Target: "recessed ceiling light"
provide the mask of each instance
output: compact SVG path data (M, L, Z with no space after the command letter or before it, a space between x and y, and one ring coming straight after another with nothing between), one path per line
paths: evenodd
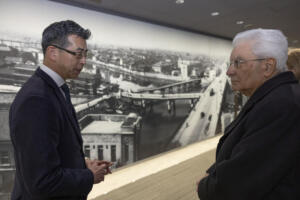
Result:
M184 2L184 0L176 0L176 4L183 4Z
M237 21L236 24L240 25L244 24L244 21Z
M211 16L217 16L221 14L218 12L213 12L212 11Z

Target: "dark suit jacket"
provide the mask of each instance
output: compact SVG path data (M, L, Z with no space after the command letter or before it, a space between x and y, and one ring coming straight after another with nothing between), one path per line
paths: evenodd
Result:
M210 175L200 181L198 188L198 194L201 200L299 200L300 166L300 86L291 72L284 72L267 81L259 88L254 93L247 102L238 116L225 130L224 134L220 140L217 148L216 161L207 171Z
M73 113L66 109L66 101L60 90L56 84L48 75L38 68L34 74L24 85L18 93L10 109L10 116L9 121L11 137L15 152L16 168L15 184L12 194L12 200L57 199L85 199L93 185L93 175L91 171L86 168L82 146L82 140L78 123Z

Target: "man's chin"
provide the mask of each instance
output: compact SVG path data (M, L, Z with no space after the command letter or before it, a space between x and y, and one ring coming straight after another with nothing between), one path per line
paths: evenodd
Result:
M77 72L77 70L73 75L74 78L77 78L79 76L80 72L81 71Z
M77 79L79 75L74 75L76 74L70 76L66 79Z
M239 91L239 88L233 85L231 87L233 91Z

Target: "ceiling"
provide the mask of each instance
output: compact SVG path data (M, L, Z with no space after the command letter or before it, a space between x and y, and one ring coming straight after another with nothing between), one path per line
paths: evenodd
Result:
M218 37L231 40L235 34L247 29L258 28L273 28L282 30L287 37L291 47L300 47L300 0L52 0L54 1L98 11L148 22L175 28ZM218 16L212 16L212 12L219 12ZM177 4L176 1L184 1L184 4Z

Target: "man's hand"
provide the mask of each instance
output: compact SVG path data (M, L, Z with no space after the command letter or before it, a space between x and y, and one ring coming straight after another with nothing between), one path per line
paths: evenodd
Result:
M207 172L205 175L201 177L199 181L197 181L196 188L197 193L198 191L198 187L201 180L209 175Z
M98 165L104 165L102 164L106 165L106 169L105 167L106 171L106 174L104 175L111 174L112 173L109 167L112 166L113 163L111 162L105 161L101 160L103 161L96 160L95 163L96 161Z
M87 168L91 170L94 176L94 184L99 183L104 180L104 176L111 172L109 168L112 164L111 162L105 161L93 160L87 159L85 160Z

